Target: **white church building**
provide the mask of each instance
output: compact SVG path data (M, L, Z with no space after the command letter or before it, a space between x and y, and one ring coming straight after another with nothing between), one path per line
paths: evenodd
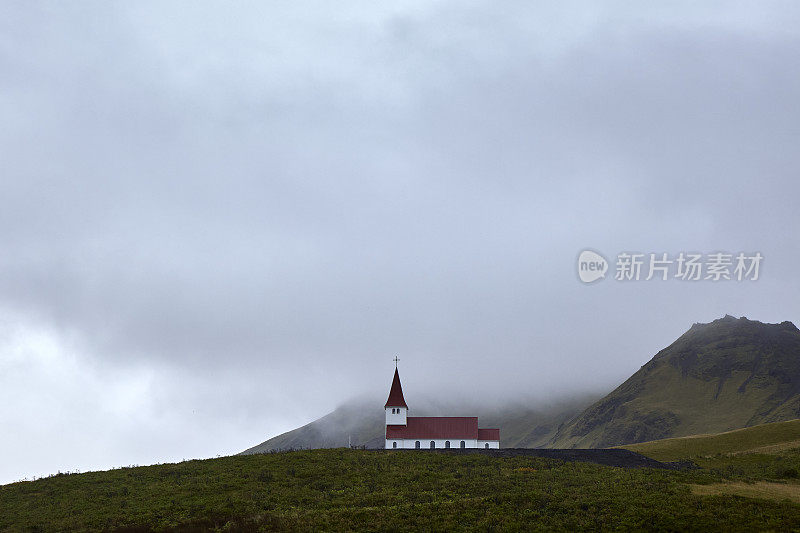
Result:
M478 428L478 417L407 417L408 407L404 399L398 371L396 367L389 395L385 407L385 449L431 449L466 448L499 449L500 430L496 428Z

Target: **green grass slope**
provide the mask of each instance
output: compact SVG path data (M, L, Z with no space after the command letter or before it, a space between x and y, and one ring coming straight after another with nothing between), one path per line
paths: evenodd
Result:
M708 324L696 324L671 345L660 352L615 390L559 429L548 445L552 447L605 447L703 433L715 433L770 422L800 418L800 331L791 323L769 324L726 316Z
M506 530L682 530L715 531L790 530L800 528L800 506L788 500L745 498L719 493L730 477L707 470L679 471L617 468L528 457L500 458L482 454L461 455L438 453L330 449L242 456L69 475L0 486L0 531L254 531L285 530L289 531ZM713 491L711 496L697 495L697 487ZM800 455L787 459L800 468ZM750 482L740 476L737 483Z
M667 461L688 460L703 468L707 472L720 476L721 480L711 483L690 485L693 494L712 497L721 496L736 496L781 501L788 500L800 505L800 419L760 425L718 434L681 437L621 446L658 460Z
M683 459L694 459L724 454L776 454L784 450L800 447L800 419L788 421L764 424L742 429L711 435L699 435L666 439L622 446L622 447L661 461L675 461Z

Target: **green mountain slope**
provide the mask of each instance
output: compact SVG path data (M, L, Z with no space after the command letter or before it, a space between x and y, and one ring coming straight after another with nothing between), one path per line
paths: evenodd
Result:
M800 331L790 322L770 324L727 316L707 324L695 324L671 345L660 352L614 391L591 406L573 420L563 425L548 443L548 447L605 447L694 434L722 432L763 423L800 418Z
M354 401L343 405L327 415L304 426L277 436L242 452L244 454L293 449L333 448L347 446L349 441L353 446L364 446L368 448L382 448L384 444L384 420L383 399ZM560 425L576 415L598 397L583 395L572 399L559 401L546 406L533 407L517 405L507 405L502 407L473 409L454 406L425 407L413 410L412 416L434 416L451 413L475 416L479 417L481 427L501 427L501 447L543 447L555 434Z
M678 437L621 446L626 449L637 452L660 461L675 461L700 457L708 457L724 454L730 455L751 454L779 454L786 450L800 449L800 419L764 424L717 434Z

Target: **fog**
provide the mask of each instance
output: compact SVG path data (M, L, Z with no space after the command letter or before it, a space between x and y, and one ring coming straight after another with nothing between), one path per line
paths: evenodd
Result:
M798 163L800 7L791 2L644 5L628 2L491 3L487 2L303 3L80 3L13 1L0 5L0 381L0 483L51 473L232 454L315 419L354 397L387 395L397 355L407 401L546 404L564 396L609 391L692 325L730 314L769 322L798 321ZM758 281L615 281L579 282L575 258L589 247L613 262L618 253L760 252L764 258Z

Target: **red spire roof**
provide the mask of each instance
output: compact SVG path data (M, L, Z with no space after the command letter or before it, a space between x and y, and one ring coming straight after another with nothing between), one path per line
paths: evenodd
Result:
M407 409L408 407L404 399L398 371L396 367L389 395L385 407L403 407Z

